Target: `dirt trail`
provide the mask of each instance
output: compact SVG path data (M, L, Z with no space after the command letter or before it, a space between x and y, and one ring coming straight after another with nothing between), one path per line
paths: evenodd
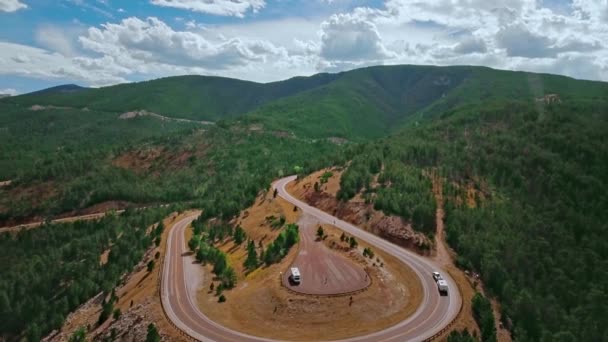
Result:
M215 123L210 121L198 120L194 120L181 118L169 117L159 114L143 110L136 111L126 112L120 115L118 119L131 119L140 116L148 116L156 118L165 121L192 123L207 125L214 125Z
M92 220L104 217L106 215L113 213L118 215L123 213L126 209L120 209L120 203L117 208L109 209L107 203L112 202L110 201L95 205L91 207L82 209L82 213L90 210L95 211L100 210L99 212L95 212L79 215L60 217L63 215L69 215L69 213L60 214L60 216L50 220L49 223L65 223L83 220ZM10 226L0 227L0 233L15 231L26 229L37 228L46 222L44 221L38 221L34 222L26 223ZM146 209L154 206L141 206L132 208L136 210ZM169 204L163 204L159 207L165 207Z
M453 266L454 264L453 259L448 249L445 239L444 216L445 218L444 205L444 201L442 189L442 184L440 180L435 180L432 182L433 186L433 192L435 196L437 204L436 217L436 223L435 244L436 250L435 261L442 266Z
M435 249L434 259L437 263L445 268L455 280L462 294L463 300L463 307L454 324L454 330L461 330L466 328L471 332L475 332L480 337L479 328L473 317L472 312L471 302L475 292L481 292L484 296L483 284L477 279L473 279L455 265L454 261L456 254L448 245L446 241L444 219L445 218L443 188L443 179L435 174L431 174L432 186L432 190L437 203L436 216ZM494 315L498 342L510 342L511 338L510 334L500 323L500 315L499 304L495 299L491 299Z
M64 218L54 219L49 222L53 223L63 223L76 221L83 220L91 220L103 217L108 213L103 211L102 213L98 213L76 216L68 217ZM29 229L38 227L42 225L45 221L40 221L36 222L30 223L13 226L4 227L0 227L0 233L8 232L13 231L17 231L23 229ZM115 213L120 214L125 210L116 210Z

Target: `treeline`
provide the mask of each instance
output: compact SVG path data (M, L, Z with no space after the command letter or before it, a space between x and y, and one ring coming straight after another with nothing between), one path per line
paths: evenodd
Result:
M383 173L402 173L402 177L391 176L386 189L378 189L375 200L383 209L409 217L400 204L411 209L416 201L407 199L417 191L406 186L427 187L418 196L424 204L431 189L421 175L421 171L434 172L443 178L444 183L447 241L458 253L458 262L461 267L479 272L489 294L498 298L501 303L503 323L518 341L603 341L608 334L608 308L603 303L608 302L608 272L604 271L608 253L608 148L608 105L607 101L577 102L573 99L564 103L539 107L527 103L513 102L484 103L483 107L472 105L444 113L440 119L404 129L402 133L384 141L353 147L347 153L353 156L352 170L344 174L344 193L351 194L365 187L370 165L358 166L359 162L365 164L370 154L375 154L382 159ZM467 205L473 199L475 207Z
M150 234L146 234L148 226L161 220L168 212L168 207L159 209L128 210L120 215L110 215L98 220L46 225L31 230L22 230L15 234L11 233L0 234L0 261L3 266L0 272L0 334L11 337L24 336L30 341L39 341L41 337L62 325L67 315L77 307L101 291L109 294L125 273L130 271L142 258L145 252L159 235L157 229ZM108 263L101 265L100 256L109 249Z
M279 262L286 255L287 255L292 246L296 244L299 240L299 227L295 224L287 224L282 232L276 237L274 241L269 244L266 249L262 254L261 259L268 265Z
M473 315L480 329L481 333L481 342L496 342L497 340L495 323L495 319L490 301L485 297L479 293L476 293L472 299L472 307Z
M222 289L232 289L236 284L237 278L233 267L229 265L226 254L214 246L216 240L221 242L227 237L232 237L235 241L239 239L242 233L244 238L244 233L239 226L236 230L233 230L231 225L224 223L208 225L204 224L200 217L193 222L193 235L188 243L190 249L195 252L196 260L203 264L210 263L213 265L213 272L219 280L221 288L217 290L219 295Z
M490 301L480 293L476 293L472 299L472 306L473 316L479 327L481 332L481 336L479 339L475 332L472 336L468 330L457 331L457 330L452 331L448 337L447 342L496 342L497 338L495 324L495 320Z
M209 262L214 266L212 271L216 276L220 283L216 289L216 294L220 296L224 289L231 289L236 285L237 277L233 267L229 265L226 254L215 246L216 243L221 243L227 238L231 238L235 245L240 245L247 240L247 236L242 227L238 226L234 229L229 223L223 222L215 222L211 223L200 216L193 223L193 235L188 243L189 248L195 253L196 259L204 265ZM298 226L294 224L287 224L284 230L269 244L265 251L260 241L259 249L262 251L258 254L255 244L253 240L248 240L247 245L247 257L244 263L245 270L249 272L254 270L260 266L262 262L268 265L279 262L299 240L299 233Z
M455 330L451 332L448 336L447 341L450 342L478 342L478 339L473 336L465 329L466 330L459 331Z

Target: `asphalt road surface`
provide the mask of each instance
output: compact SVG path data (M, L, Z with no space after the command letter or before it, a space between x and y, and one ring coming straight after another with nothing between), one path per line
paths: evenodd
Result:
M361 266L332 251L321 241L317 241L316 232L320 222L312 215L304 214L298 222L300 237L299 249L298 254L290 267L298 267L302 276L300 284L293 283L290 278L291 274L289 269L284 272L282 278L283 285L294 291L306 294L321 295L331 295L351 293L366 288L372 281Z
M389 328L367 335L345 339L340 341L392 341L396 342L409 341L422 341L440 331L455 318L461 308L461 298L455 283L446 272L442 272L451 290L448 296L440 296L430 273L438 269L432 261L391 243L346 222L342 221L291 196L285 189L286 184L294 180L295 176L281 179L273 184L282 198L302 209L304 213L312 216L319 221L333 224L348 233L392 255L410 266L420 278L423 288L424 296L420 307L414 314L405 320ZM164 262L161 287L161 299L168 318L180 329L195 339L202 341L276 341L244 334L224 327L210 320L197 307L195 286L185 270L194 261L188 252L184 236L185 228L197 217L193 215L177 222L168 236L166 256Z

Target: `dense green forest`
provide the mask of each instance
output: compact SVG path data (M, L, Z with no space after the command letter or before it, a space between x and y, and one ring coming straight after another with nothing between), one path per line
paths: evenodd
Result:
M30 341L38 341L53 329L60 327L67 315L81 304L100 292L110 293L125 273L130 271L142 258L146 250L153 244L156 234L146 230L150 225L161 220L170 210L170 207L144 210L128 210L120 215L109 215L99 220L47 225L34 229L22 230L17 233L0 233L0 262L2 266L0 281L0 336L13 337L22 334ZM109 248L108 262L102 266L100 262L100 255Z
M402 164L394 171L401 175L375 189L376 197L370 197L380 209L413 219L414 208L428 202L432 187L422 178L426 171L434 171L442 177L446 199L446 225L448 242L458 253L461 267L479 272L491 295L497 296L503 305L503 317L518 341L568 341L572 340L601 341L608 335L608 312L604 303L608 302L607 243L606 236L608 215L608 101L571 101L537 107L525 102L490 101L482 106L468 105L445 113L435 120L408 128L398 135L377 142L351 148L347 154L354 161L341 180L343 196L349 197L360 189L365 189L377 168L378 158L384 166L381 175L391 169L395 163ZM422 211L422 225L413 224L415 228L428 232L424 217L430 214L432 204ZM476 190L474 207L466 203L466 187Z
M267 187L271 180L281 175L291 174L297 165L308 171L327 165L339 152L339 147L325 140L314 141L281 136L271 132L256 132L234 126L230 128L184 125L159 128L152 118L139 118L144 121L133 129L140 132L137 139L114 142L113 137L119 134L129 135L128 123L124 131L120 130L123 120L107 132L101 129L87 137L49 132L48 150L41 141L32 146L19 145L24 138L7 139L11 143L3 146L2 161L8 165L13 155L22 156L24 170L20 172L10 186L0 188L0 210L0 221L35 215L49 216L107 201L125 201L137 204L180 202L190 201L205 209L205 215L230 217L253 200L259 191ZM52 186L51 194L46 197L31 198L20 194L25 187L41 185ZM70 125L71 116L57 118L57 125ZM116 161L125 156L129 157L130 165L117 165ZM53 143L53 139L69 139L75 143ZM151 125L149 138L145 138L145 124ZM87 141L80 149L75 145L80 141ZM17 166L7 166L7 173L15 170ZM75 132L87 134L79 127ZM67 146L57 150L55 146ZM160 131L166 132L162 137Z
M44 110L31 110L27 107L0 101L0 174L0 180L20 178L24 181L41 180L58 176L70 177L98 165L96 159L115 148L131 144L147 138L157 137L201 126L187 123L164 121L148 117L139 117L127 120L118 119L118 114L108 112L86 111L71 109L51 108Z
M517 341L603 341L608 334L608 277L606 232L608 211L608 84L559 76L495 70L477 67L390 66L365 68L336 74L321 74L265 84L213 77L176 77L96 89L53 90L0 100L0 181L12 180L12 184L0 187L0 225L34 217L54 216L108 201L123 201L135 206L177 202L204 210L202 220L217 217L227 220L252 203L260 190L267 189L273 179L297 172L304 174L331 165L348 166L341 180L340 199L347 200L359 193L377 209L406 218L417 230L433 235L436 204L431 189L431 172L441 178L445 200L447 240L458 253L459 266L480 272L488 293L502 302L504 324L512 330ZM108 284L91 281L110 271L96 267L73 292L33 281L25 285L34 295L22 300L14 284L21 284L46 262L64 260L71 273L82 270L68 259L86 252L87 258L98 255L117 229L133 230L132 243L145 240L135 228L146 222L128 219L144 213L95 223L68 225L65 235L49 226L13 238L2 234L2 266L0 293L1 333L27 332L33 337L56 326L70 309ZM121 112L144 109L168 116L218 121L216 125L166 121L147 116L120 121ZM61 266L41 277L52 284L67 271ZM32 305L54 303L61 300L59 309L33 312ZM127 261L116 261L121 273L135 262L136 253ZM255 256L270 263L283 252L278 248L271 254ZM336 145L327 138L347 138L351 143ZM28 109L33 104L58 106L37 111ZM547 94L556 94L553 101L542 97ZM468 336L455 334L453 338L467 340ZM115 282L114 275L104 276L110 282Z

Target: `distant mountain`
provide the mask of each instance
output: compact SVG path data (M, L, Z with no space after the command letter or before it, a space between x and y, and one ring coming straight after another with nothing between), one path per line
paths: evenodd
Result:
M26 95L39 95L60 94L65 94L76 93L90 88L83 87L75 84L66 84L48 88L41 90L25 94Z
M330 74L320 74L309 77L298 77L283 81L264 84L221 77L197 76L179 76L135 83L122 84L108 87L82 90L75 93L39 92L13 98L12 101L28 105L38 104L82 108L86 107L92 110L115 112L123 112L143 109L168 116L201 120L216 120L237 117L267 102L320 86L333 80L338 76Z
M605 98L608 91L608 83L577 80L563 76L496 70L484 67L460 66L445 67L402 65L398 66L381 66L359 69L339 74L336 80L323 86L266 104L244 117L248 120L261 122L274 129L290 130L302 135L316 137L338 136L348 138L369 138L380 137L392 132L406 124L430 118L465 105L474 105L491 101L514 100L540 105L545 102L545 96L551 94L555 100L566 101L572 99L594 101Z
M382 137L407 123L432 117L463 105L483 103L492 100L510 100L515 99L532 103L549 95L554 99L566 101L571 98L593 100L604 98L608 91L607 83L577 80L562 76L496 70L484 67L462 66L437 67L430 66L398 65L369 67L335 74L319 74L308 77L297 77L278 82L260 83L220 77L198 76L180 76L94 89L87 89L73 85L60 86L12 98L8 101L28 105L50 105L79 108L110 112L123 112L143 109L167 116L213 121L239 118L243 123L261 125L271 130L290 131L298 136L315 137L341 137L349 139Z

